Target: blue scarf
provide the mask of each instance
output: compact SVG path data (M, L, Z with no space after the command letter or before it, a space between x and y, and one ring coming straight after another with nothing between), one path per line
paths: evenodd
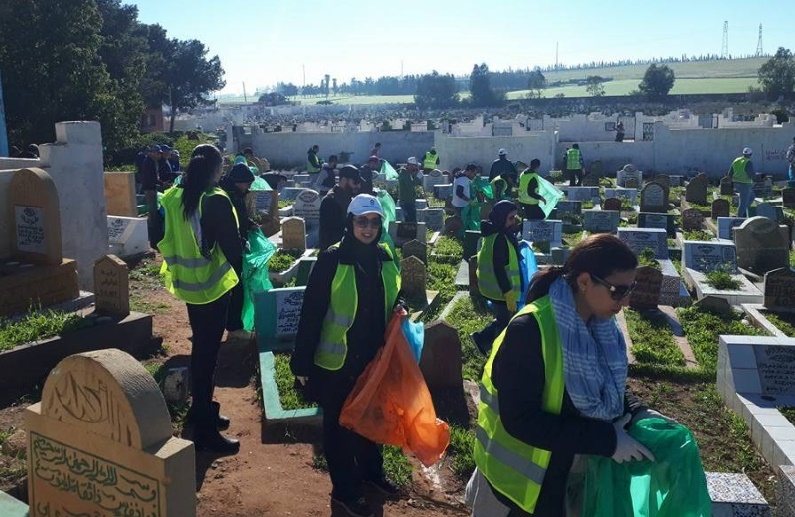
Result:
M594 317L586 324L577 312L571 287L562 276L554 281L550 287L549 294L554 311L562 347L564 377L566 390L575 406L584 416L609 421L622 415L624 407L624 396L628 364L625 340L614 318L600 320Z

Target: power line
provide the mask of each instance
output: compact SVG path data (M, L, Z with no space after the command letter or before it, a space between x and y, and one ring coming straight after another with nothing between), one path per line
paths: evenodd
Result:
M760 23L759 27L758 40L756 52L756 57L762 56L764 55L763 44L763 27L761 23Z
M721 58L724 59L728 58L729 53L728 50L728 21L724 21L723 31L723 35L721 53Z

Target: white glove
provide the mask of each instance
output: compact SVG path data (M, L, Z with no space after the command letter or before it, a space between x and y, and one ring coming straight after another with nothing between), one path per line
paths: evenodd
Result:
M612 456L613 460L619 463L634 460L641 460L645 457L652 461L656 461L653 455L647 448L626 433L624 426L631 421L632 416L628 413L613 424L616 435L616 449Z
M631 421L631 425L637 422L637 421L649 418L658 418L663 420L670 424L679 424L676 420L660 413L658 411L647 408L641 410L636 412L633 416Z
M308 377L304 376L296 376L296 378L298 381L302 386L305 386L308 379Z

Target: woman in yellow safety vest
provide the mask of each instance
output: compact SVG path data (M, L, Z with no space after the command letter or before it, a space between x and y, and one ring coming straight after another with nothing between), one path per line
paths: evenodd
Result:
M611 457L618 462L654 458L646 448L627 434L625 427L631 420L661 415L642 406L638 399L626 393L627 363L626 343L613 317L627 305L628 296L635 286L636 255L621 240L609 234L598 234L586 238L573 248L565 264L539 273L533 278L527 303L495 341L483 374L474 454L477 467L467 487L467 498L475 517L578 515L577 506L567 493L583 493L572 489L572 482L583 480L582 463L577 455L597 455Z
M229 196L216 185L222 174L222 155L214 145L202 144L194 149L181 184L166 191L162 198L166 227L165 237L158 244L163 257L162 273L168 290L186 303L189 321L193 335L191 357L192 402L187 421L194 426L193 442L198 450L205 449L224 454L238 452L239 441L222 436L219 431L228 428L230 420L220 414L220 405L213 401L215 371L221 341L226 325L231 291L239 281L236 271L240 271L242 264L242 244L238 229L238 217Z
M348 205L345 232L340 242L321 252L313 269L305 291L294 351L290 363L298 385L309 397L317 400L323 411L323 436L324 450L332 483L331 502L344 508L351 515L364 517L374 515L363 497L362 484L367 483L386 495L395 496L398 489L384 476L382 456L378 445L339 425L339 417L344 403L359 377L383 345L386 327L399 300L400 280L399 272L388 247L379 243L382 230L383 210L377 198L366 194L359 194Z

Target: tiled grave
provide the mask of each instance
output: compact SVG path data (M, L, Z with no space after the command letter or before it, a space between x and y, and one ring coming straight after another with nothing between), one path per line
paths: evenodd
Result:
M522 239L528 241L535 243L546 242L550 242L550 248L555 247L560 247L562 244L562 221L558 220L527 220L523 222Z
M740 226L747 219L740 217L718 217L717 221L718 223L718 236L719 238L733 241L734 235L734 229Z
M762 293L748 280L741 274L736 272L736 252L733 245L724 241L684 241L684 249L682 267L682 274L684 281L694 289L699 300L707 296L716 296L726 299L730 304L735 305L746 303L762 303ZM730 275L741 284L738 290L720 290L708 285L706 274L720 267L724 267L736 273Z
M593 233L616 233L620 219L620 212L616 211L596 210L584 210L583 213L584 220L583 225L584 230Z
M633 207L637 204L637 199L638 193L637 189L625 188L605 188L605 198L609 198L613 197L619 199L628 199Z
M706 477L708 490L712 504L712 517L768 517L772 515L768 503L750 479L744 474L706 472Z
M618 237L632 249L636 254L640 254L644 249L649 248L653 250L657 259L668 259L667 231L663 229L641 228L618 228Z

